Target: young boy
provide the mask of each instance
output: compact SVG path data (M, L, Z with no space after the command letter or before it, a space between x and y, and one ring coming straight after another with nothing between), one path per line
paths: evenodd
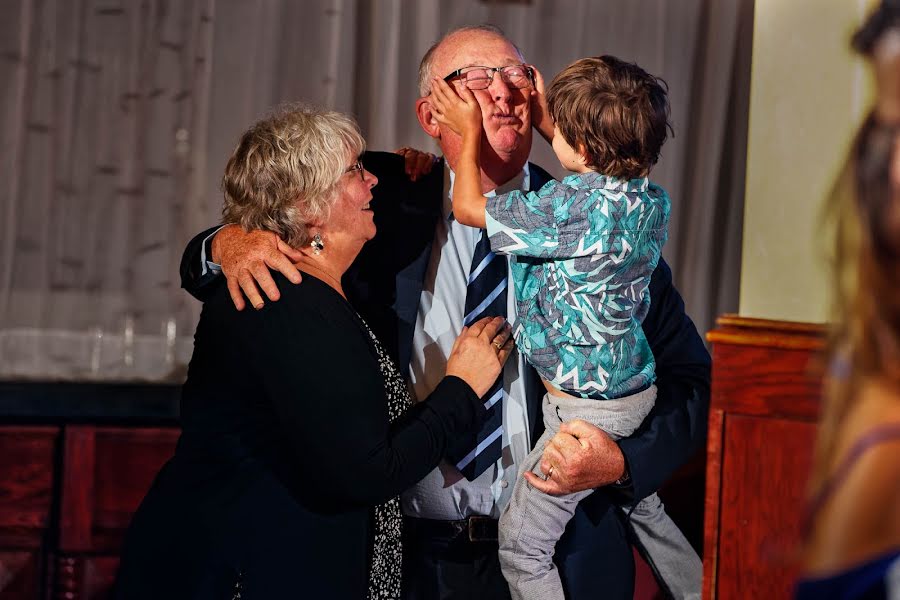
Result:
M546 430L522 467L539 475L543 448L564 421L580 418L599 426L616 439L630 435L652 409L656 398L654 358L640 326L650 306L649 282L667 235L670 202L666 192L646 179L667 136L669 107L664 84L637 66L609 56L578 60L553 78L545 100L539 72L533 103L538 131L551 144L562 165L574 173L560 182L552 181L535 193L514 192L490 198L482 196L479 165L482 120L479 104L467 84L465 72L447 80L434 79L432 86L434 116L463 137L452 197L454 217L463 224L487 229L493 251L517 256L511 267L516 296L516 343L541 376L548 392L542 403ZM561 582L552 560L555 546L580 501L592 491L557 497L546 495L519 479L500 523L500 561L514 598L564 598ZM654 494L634 505L629 517L642 551L673 598L700 598L701 562Z

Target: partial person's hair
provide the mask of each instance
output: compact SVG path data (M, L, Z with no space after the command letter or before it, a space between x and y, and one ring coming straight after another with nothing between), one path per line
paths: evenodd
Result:
M299 247L308 243L311 238L309 226L327 221L339 190L338 183L348 167L365 149L365 143L354 120L347 115L304 105L293 104L280 107L270 116L258 122L243 134L226 167L222 183L224 195L223 222L227 224L239 224L246 230L256 229L274 232L292 246Z
M512 45L521 58L523 57L522 53L518 46L507 37L503 30L496 26L491 24L480 24L482 25L466 26L460 27L447 32L427 50L422 59L419 66L418 77L418 87L420 97L428 96L431 92L431 80L433 76L432 69L433 68L434 56L438 48L447 40L452 37L462 33L473 33L478 32L490 34L503 39ZM482 66L493 67L499 65L479 65ZM447 74L438 74L440 78Z
M659 158L661 149L671 128L669 120L670 110L667 95L668 86L663 80L648 73L635 64L607 55L577 60L565 68L553 79L547 91L547 101L550 114L564 140L576 151L583 145L588 167L605 175L623 179L631 179L646 175Z
M877 42L882 39L883 35L889 31L900 32L900 0L884 0L867 19L863 25L854 35L851 41L851 46L858 52L867 56L871 56Z
M899 161L900 123L881 123L874 109L864 121L855 139L845 168L831 192L824 215L828 224L835 228L835 245L832 260L833 300L831 319L832 324L829 347L830 370L825 389L809 492L816 495L825 483L834 460L841 426L851 409L856 394L865 381L876 378L900 387L900 185L891 170ZM887 32L900 33L900 0L885 0L853 37L852 45L858 51L872 58L875 47Z
M872 112L864 122L853 144L848 167L831 194L826 209L827 220L835 227L835 248L832 260L833 301L831 319L829 375L826 386L810 486L811 493L815 494L825 482L834 459L839 431L863 382L877 378L900 386L900 190L891 180L891 167L900 157L896 156L900 130L900 124L880 124Z

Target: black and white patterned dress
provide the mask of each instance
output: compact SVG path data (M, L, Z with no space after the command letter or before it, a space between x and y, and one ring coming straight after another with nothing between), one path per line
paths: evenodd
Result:
M402 551L401 541L402 521L399 497L394 497L387 502L374 508L374 544L369 575L369 592L367 597L371 600L400 599ZM363 321L365 327L372 339L378 358L379 366L383 376L386 395L389 421L393 422L403 414L412 404L407 385L396 366L367 324Z

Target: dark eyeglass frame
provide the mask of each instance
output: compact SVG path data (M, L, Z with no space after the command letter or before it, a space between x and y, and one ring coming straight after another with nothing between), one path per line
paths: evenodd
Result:
M357 159L354 164L349 167L345 171L345 173L350 173L355 171L359 172L361 180L365 181L365 172L364 174L365 169L363 164L362 164L361 160Z
M520 87L513 85L514 89L523 89L529 85L534 86L534 73L532 68L524 64L516 64L497 67L490 67L474 65L458 69L443 78L447 83L451 83L453 79L459 77L465 73L476 69L480 69L489 73L490 77L485 79L488 83L483 87L479 87L473 88L468 84L468 80L462 80L464 85L471 90L487 89L492 84L495 73L500 72L503 80L506 84L511 84L509 78L505 75L504 70L512 68L522 68L525 72L527 84Z

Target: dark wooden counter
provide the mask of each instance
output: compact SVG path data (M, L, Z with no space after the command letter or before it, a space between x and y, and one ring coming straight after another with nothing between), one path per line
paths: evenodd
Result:
M181 384L62 382L0 381L0 423L13 421L50 423L56 421L61 423L83 421L110 423L142 423L177 424Z
M162 464L172 455L179 434L177 419L181 386L127 383L56 383L0 381L0 597L7 599L99 599L107 596L118 564L118 555L124 533L132 515Z

